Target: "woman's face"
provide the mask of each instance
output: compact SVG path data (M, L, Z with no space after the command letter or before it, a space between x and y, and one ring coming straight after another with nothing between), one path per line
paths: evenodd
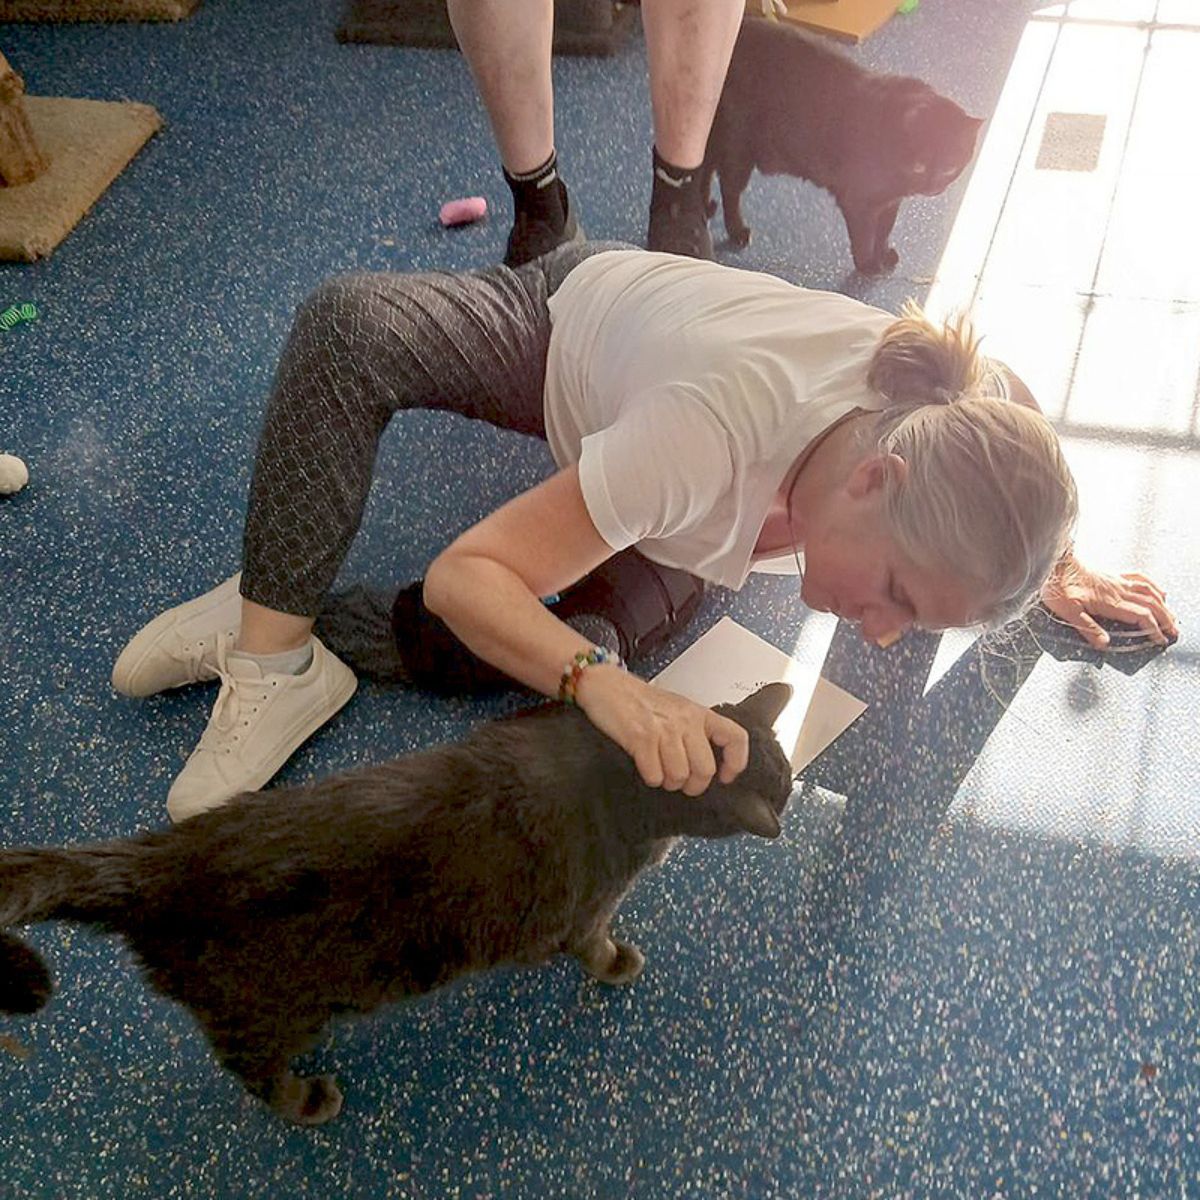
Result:
M887 460L877 458L859 465L826 505L804 522L803 545L805 560L802 598L810 608L859 624L865 638L874 642L916 626L930 631L977 624L982 606L964 582L950 573L919 566L906 557L894 542L883 506L883 481L888 469Z

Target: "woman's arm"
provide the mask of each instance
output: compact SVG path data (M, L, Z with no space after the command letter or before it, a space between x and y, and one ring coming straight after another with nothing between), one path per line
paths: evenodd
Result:
M1110 618L1138 627L1157 643L1164 644L1178 637L1177 623L1165 602L1165 593L1152 580L1138 573L1107 574L1090 570L1075 557L1073 548L1068 548L1041 591L1041 601L1051 613L1071 626L1093 647L1101 649L1109 644L1109 636L1097 622L1096 617ZM997 361L996 366L1006 381L1012 401L1041 411L1031 391L1010 367Z
M426 575L424 601L476 655L544 695L556 696L565 666L590 643L551 613L539 598L564 590L614 553L595 528L582 497L576 467L569 467L515 498L465 532L434 560ZM723 750L719 779L728 783L746 766L748 737L737 723L609 664L587 667L575 691L578 704L594 725L629 752L646 784L697 795L706 788L717 771L713 747Z

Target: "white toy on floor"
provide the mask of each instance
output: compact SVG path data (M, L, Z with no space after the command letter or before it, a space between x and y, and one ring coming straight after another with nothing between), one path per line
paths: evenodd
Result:
M18 457L8 454L0 454L0 495L14 494L19 491L28 483L29 473L26 464Z

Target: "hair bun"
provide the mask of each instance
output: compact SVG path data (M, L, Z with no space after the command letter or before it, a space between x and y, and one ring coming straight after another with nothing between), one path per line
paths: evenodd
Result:
M885 330L874 352L867 376L868 385L892 404L908 407L951 404L979 386L988 374L987 364L979 353L979 340L964 314L937 326L928 319L917 304L910 300L902 308L900 317Z

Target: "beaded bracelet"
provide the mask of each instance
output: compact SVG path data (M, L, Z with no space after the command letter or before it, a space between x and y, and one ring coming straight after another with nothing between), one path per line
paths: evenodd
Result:
M558 698L561 702L572 705L577 705L576 694L579 680L586 668L593 665L613 664L623 668L624 664L616 653L602 646L592 646L589 650L577 652L569 663L564 667L558 690Z

